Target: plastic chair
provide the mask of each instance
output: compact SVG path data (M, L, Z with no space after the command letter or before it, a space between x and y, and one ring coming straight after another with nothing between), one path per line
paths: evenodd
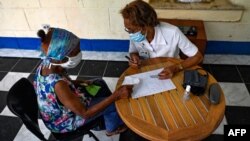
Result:
M26 78L22 78L16 82L11 88L8 93L7 100L7 105L11 112L20 118L23 122L27 129L39 138L40 140L47 141L47 140L44 136L39 127L38 120L39 114L38 110L38 106L36 94L33 86L31 82ZM93 137L96 141L100 141L98 139L90 130L99 125L104 125L103 122L103 117L100 117L72 132L64 133L52 133L56 140L63 140L68 141L84 135L87 134L91 137Z

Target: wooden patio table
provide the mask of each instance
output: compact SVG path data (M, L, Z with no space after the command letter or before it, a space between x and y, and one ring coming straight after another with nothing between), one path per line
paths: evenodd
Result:
M196 96L192 94L189 100L183 101L184 88L182 87L184 71L182 71L175 74L171 79L175 85L177 89L166 91L152 95L138 98L134 99L130 98L126 99L122 99L115 102L116 107L119 114L122 119L129 128L136 133L146 139L155 141L166 140L172 141L179 140L188 140L192 141L197 140L201 140L205 138L211 134L219 125L224 117L225 107L225 98L222 90L219 104L215 105L211 103L208 97L209 89L210 84L218 82L216 80L210 73L208 79L208 84L204 95L200 96ZM142 62L142 66L138 69L130 67L121 75L118 81L116 88L121 86L125 76L131 75L148 71L161 68L178 63L183 60L178 59L168 58L152 58L154 59L149 59ZM196 66L188 69L200 68Z

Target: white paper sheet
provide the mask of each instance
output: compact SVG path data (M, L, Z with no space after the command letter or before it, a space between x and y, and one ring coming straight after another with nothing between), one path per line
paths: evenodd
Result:
M135 85L140 83L140 79L136 77L128 76L126 76L123 82L123 85Z
M133 99L145 96L147 96L162 92L174 89L176 89L176 87L173 83L171 79L159 80L161 79L149 77L152 75L156 75L160 73L163 69L163 68L155 70L146 72L133 75L127 76L125 78L122 85L129 84L133 84L133 82L138 82L138 78L139 79L139 83L134 85L132 96Z

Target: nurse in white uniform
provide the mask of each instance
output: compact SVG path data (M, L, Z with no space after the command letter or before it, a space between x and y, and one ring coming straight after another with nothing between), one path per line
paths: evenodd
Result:
M124 7L120 12L124 20L125 31L129 32L130 42L129 51L131 59L130 60L130 65L134 67L140 66L140 59L144 59L160 57L166 57L179 58L180 49L188 58L178 64L166 67L164 69L159 75L159 79L167 79L172 77L175 73L180 71L184 69L198 64L202 61L203 57L196 46L188 40L186 36L180 31L178 27L167 23L163 23L158 21L156 12L149 4L141 0L135 0Z

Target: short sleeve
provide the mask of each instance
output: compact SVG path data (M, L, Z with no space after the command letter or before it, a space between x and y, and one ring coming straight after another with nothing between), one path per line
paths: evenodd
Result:
M175 37L177 41L178 39L178 46L180 49L186 56L191 57L195 55L198 51L198 49L183 33L178 29L180 28L176 28Z

